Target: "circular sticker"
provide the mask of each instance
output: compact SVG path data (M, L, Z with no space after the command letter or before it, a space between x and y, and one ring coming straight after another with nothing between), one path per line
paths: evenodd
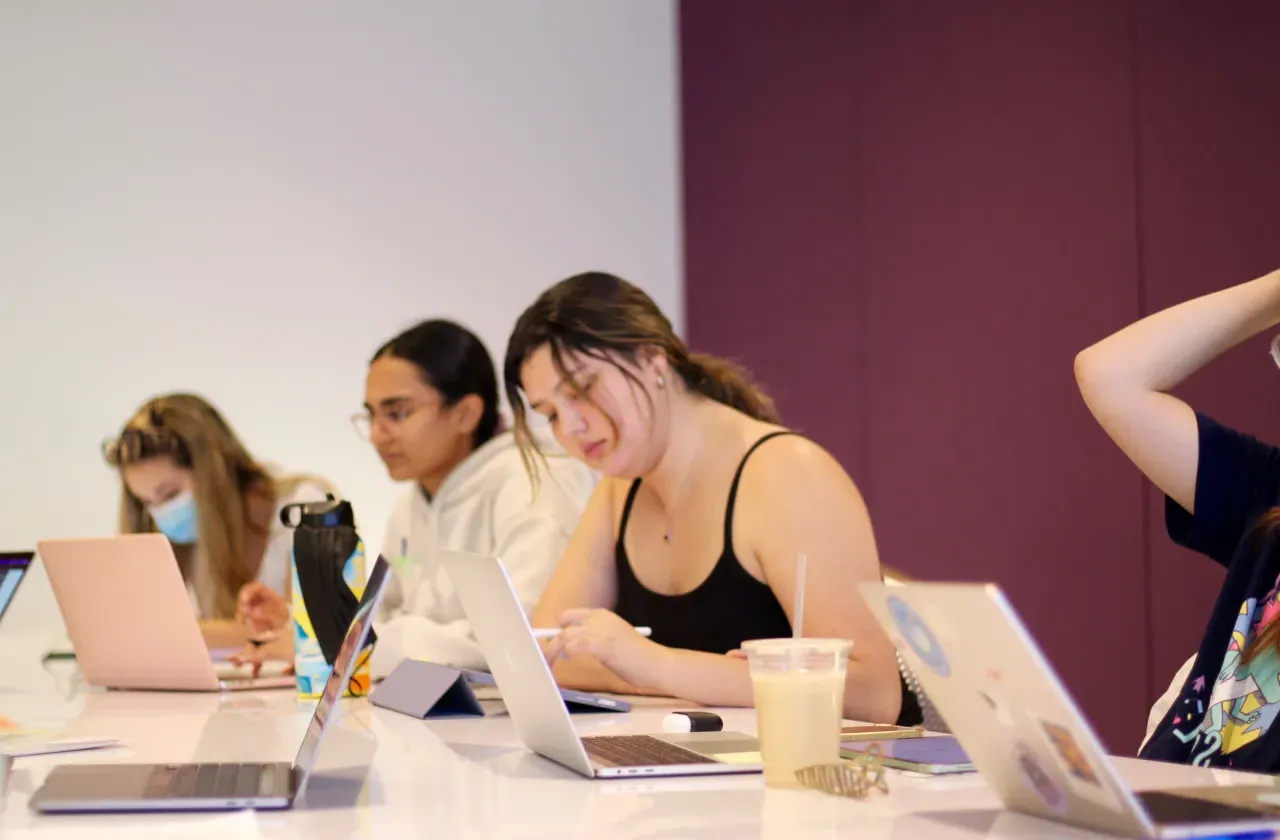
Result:
M1032 751L1020 743L1015 750L1015 755L1021 777L1032 789L1040 801L1051 811L1057 814L1065 813L1069 804L1066 795L1040 763Z
M943 677L949 676L950 671L947 659L935 636L915 610L898 596L890 596L887 601L887 607L895 624L909 646L931 671Z

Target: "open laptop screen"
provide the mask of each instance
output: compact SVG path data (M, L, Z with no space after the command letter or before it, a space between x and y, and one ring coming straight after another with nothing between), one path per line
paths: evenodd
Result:
M29 568L33 557L33 552L5 552L0 554L0 617L2 617L11 602L19 584Z
M367 659L370 651L366 649L366 643L372 624L373 616L387 576L388 565L383 557L379 556L367 583L355 615L346 633L299 750L295 763L298 770L305 775L311 770L323 732L335 704L359 663Z

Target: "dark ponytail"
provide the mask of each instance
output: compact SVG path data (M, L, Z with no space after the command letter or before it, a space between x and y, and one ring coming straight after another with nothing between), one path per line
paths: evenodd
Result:
M676 369L687 387L715 401L722 403L758 420L778 425L780 419L773 400L756 384L742 367L727 360L704 353L686 353L684 363Z
M473 394L479 396L483 403L482 415L473 433L473 446L477 448L492 439L500 429L499 401L496 371L492 359L481 341L475 334L456 323L447 320L435 319L422 322L391 339L374 354L370 363L384 357L397 358L414 364L419 370L425 382L440 393L446 405L452 405L464 397Z

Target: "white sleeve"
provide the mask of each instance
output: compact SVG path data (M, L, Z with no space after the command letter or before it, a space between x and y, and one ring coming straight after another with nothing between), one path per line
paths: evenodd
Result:
M1153 705L1149 713L1146 732L1138 751L1144 747L1179 696L1188 678L1197 656L1193 654L1181 667L1175 675L1165 692Z
M413 516L411 493L418 492L415 488L401 497L388 521L381 551L391 565L391 574L386 583L374 628L377 638L369 663L374 679L384 677L405 658L414 658L460 668L482 669L485 659L471 636L469 624L464 621L443 623L410 612L406 594L417 591L420 571L406 555L405 544L408 540Z
M522 472L507 479L495 495L492 505L492 517L494 553L501 557L522 606L527 614L535 606L551 574L566 548L594 482L587 471L572 461L571 470L562 475L543 475L537 498L531 498L531 486ZM474 638L469 621L461 619L443 623L418 615L400 614L378 630L378 645L375 649L372 666L375 676L384 674L406 657L462 668L484 669L486 659Z
M380 622L389 621L405 609L406 601L405 593L412 590L409 582L402 578L408 573L405 546L407 542L412 518L412 500L408 494L404 494L397 500L387 521L383 538L381 553L390 566L389 575L384 585L384 591L378 606L376 620ZM381 644L381 631L379 630L379 644ZM367 566L372 572L372 562Z
M502 559L526 614L535 607L551 575L566 549L594 485L594 479L583 465L567 459L549 458L550 472L543 466L537 497L531 500L531 488L527 479L509 481L494 502L495 552Z
M402 613L375 627L377 638L370 662L372 675L375 679L384 677L404 659L411 658L462 669L485 670L485 659L479 645L470 635L470 624L465 619L446 623L439 623L423 616Z

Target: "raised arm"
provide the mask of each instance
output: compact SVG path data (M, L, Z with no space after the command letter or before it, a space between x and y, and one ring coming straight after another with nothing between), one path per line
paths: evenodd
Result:
M1075 360L1075 375L1084 399L1101 426L1137 467L1161 490L1190 513L1194 513L1196 478L1199 454L1198 431L1194 412L1186 403L1166 393L1224 351L1280 323L1280 270L1243 284L1191 300L1149 316L1082 351Z

